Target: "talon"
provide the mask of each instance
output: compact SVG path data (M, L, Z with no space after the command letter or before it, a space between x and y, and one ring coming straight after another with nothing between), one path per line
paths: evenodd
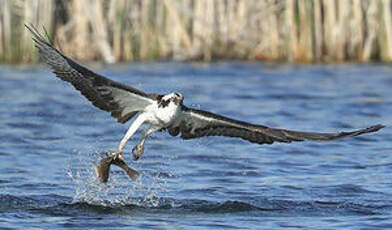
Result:
M140 155L138 154L133 154L133 160L136 161L140 158Z
M111 151L109 150L107 153L107 155L113 158L113 160L120 159L120 160L124 160L124 158L121 151L115 151L117 152Z
M133 154L136 154L139 148L139 146L137 145L135 146L134 146L132 150Z
M106 152L106 156L110 157L114 156L115 152L110 150L109 150Z
M144 146L140 145L136 145L132 150L133 154L133 159L134 161L138 160L141 156L144 150Z
M117 159L117 158L123 161L124 161L124 158L121 152L119 153L115 156L115 159Z

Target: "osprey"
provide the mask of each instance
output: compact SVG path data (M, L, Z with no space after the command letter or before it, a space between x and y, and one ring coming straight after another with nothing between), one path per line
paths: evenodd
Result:
M145 142L148 136L157 131L167 130L171 136L179 135L183 139L189 139L207 136L223 136L240 138L258 144L271 144L275 142L282 142L289 143L295 141L329 141L347 137L351 137L380 130L384 126L379 124L363 129L347 132L328 133L295 131L284 129L272 128L262 125L258 125L236 120L209 112L197 109L186 107L183 103L184 98L182 94L176 92L165 95L146 93L140 90L109 79L94 72L78 64L61 53L45 40L34 27L27 27L32 34L36 46L42 59L50 66L57 77L70 83L95 106L105 111L110 112L112 117L116 118L119 123L125 123L135 116L135 118L115 152L109 152L109 157L101 161L98 171L101 181L106 182L109 172L110 164L114 164L125 170L132 179L136 179L138 173L125 165L122 153L127 142L141 125L145 123L150 125L144 132L139 143L132 150L134 160L138 160L143 154Z

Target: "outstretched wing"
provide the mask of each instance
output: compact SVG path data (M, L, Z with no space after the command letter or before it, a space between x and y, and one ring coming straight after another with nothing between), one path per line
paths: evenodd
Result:
M113 117L117 118L118 122L124 123L133 117L138 112L144 110L144 108L155 101L156 95L152 94L147 94L137 89L114 81L93 72L75 62L61 53L46 41L34 27L25 25L30 32L41 57L48 65L50 65L54 73L61 79L70 83L95 106L105 111L110 112Z
M290 130L270 128L266 126L252 124L232 119L205 111L195 109L191 109L183 106L181 119L175 124L168 128L169 133L174 136L181 133L181 138L186 139L196 138L206 136L218 136L237 137L254 143L263 144L271 144L274 142L284 142L289 143L293 141L303 141L307 140L320 141L329 141L342 138L357 136L366 133L375 132L384 127L383 125L376 125L371 127L350 132L327 133L309 132L294 131Z

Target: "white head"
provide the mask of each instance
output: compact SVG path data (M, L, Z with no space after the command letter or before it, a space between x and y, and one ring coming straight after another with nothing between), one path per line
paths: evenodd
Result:
M175 92L173 93L172 93L165 95L160 99L159 104L164 107L170 103L171 102L172 102L177 105L183 104L182 103L184 98L182 94L180 93Z

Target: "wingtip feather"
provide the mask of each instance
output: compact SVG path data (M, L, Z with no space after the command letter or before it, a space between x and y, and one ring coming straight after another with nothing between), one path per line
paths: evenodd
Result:
M382 124L379 124L372 126L367 129L371 131L369 132L375 132L380 130L381 129L385 128L386 126Z

